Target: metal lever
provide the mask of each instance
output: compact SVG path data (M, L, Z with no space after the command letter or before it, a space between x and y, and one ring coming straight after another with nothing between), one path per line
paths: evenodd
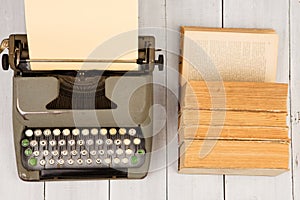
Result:
M0 49L0 54L6 49L9 47L9 39L5 39L1 42Z

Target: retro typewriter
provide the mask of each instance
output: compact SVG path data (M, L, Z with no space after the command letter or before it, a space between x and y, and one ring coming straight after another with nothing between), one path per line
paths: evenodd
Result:
M8 39L2 40L0 54L4 49L8 49L8 54L2 54L2 66L5 71L10 68L14 71L13 82L13 127L18 173L21 179L27 181L37 181L67 179L116 179L120 178L139 179L146 176L149 166L153 132L152 115L153 93L152 74L155 67L162 71L164 60L163 55L156 56L155 38L151 36L139 36L139 48L138 57L134 63L138 65L139 70L133 72L123 71L99 71L95 70L77 71L33 71L29 68L31 63L27 39L27 35L11 35Z

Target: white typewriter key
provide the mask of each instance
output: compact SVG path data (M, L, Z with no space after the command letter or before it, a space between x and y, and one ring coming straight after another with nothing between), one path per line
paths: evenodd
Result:
M64 156L67 156L68 155L68 151L66 150L64 150L60 153Z
M114 142L110 139L107 139L106 142L107 145L112 145L113 143Z
M33 141L30 141L30 146L33 147L37 146L38 144L39 143L35 140L31 140Z
M107 129L103 128L100 130L100 134L104 136L107 134Z
M48 137L49 136L51 135L51 130L49 129L45 129L43 132L44 136Z
M128 146L129 144L130 146L131 140L129 139L125 139L124 138L123 143Z
M117 145L121 145L122 143L123 142L119 139L118 139L114 141L114 144Z
M40 143L41 146L46 146L47 145L47 141L45 140L41 140Z
M40 152L38 151L34 151L33 154L36 158L37 157L40 155Z
M92 129L91 130L91 134L94 136L98 135L98 129L94 128Z
M118 158L114 158L113 161L115 164L119 164L120 163L120 159Z
M107 164L110 164L111 162L111 158L105 158L104 162Z
M124 152L128 155L130 155L134 152L130 149L128 149Z
M43 156L45 156L45 157L49 155L49 151L48 150L44 150L43 152Z
M81 132L83 136L88 136L89 134L89 130L87 129L83 129Z
M82 150L80 153L81 155L86 156L88 153L88 151L86 150Z
M120 148L116 150L116 154L118 155L122 155L124 153L123 149Z
M70 146L74 146L75 144L75 140L69 140L68 143Z
M63 132L64 137L65 136L69 136L71 134L69 129L64 129Z
M121 135L125 135L127 131L126 130L125 128L120 128L119 131L120 136Z
M131 136L135 136L136 134L136 130L132 128L129 130L129 135Z
M64 140L59 140L58 142L59 146L63 146L66 145L66 141Z
M128 158L123 158L122 161L125 165L126 164L129 162Z
M58 150L55 150L50 153L54 156L58 156L59 153Z
M54 129L53 132L54 137L55 136L59 136L61 133L60 129Z
M55 164L55 160L54 159L50 159L49 162L50 165L54 165Z
M86 144L89 146L93 145L94 143L95 142L91 139L90 139L86 141Z
M52 147L57 145L57 144L56 140L53 140L49 141L50 146L52 146Z
M34 135L37 137L41 136L42 135L42 131L39 129L38 129L34 131Z
M97 152L96 150L92 150L91 152L90 150L90 154L93 156L94 156L98 153Z
M25 131L25 135L28 137L32 137L33 135L33 131L30 129L29 129Z
M80 165L84 164L83 163L83 160L81 159L77 159L77 163Z
M116 135L117 131L115 128L111 128L109 131L110 135Z
M96 163L99 164L103 163L102 162L101 159L96 159Z
M62 165L66 162L62 159L59 159L58 162L58 164Z
M105 153L105 151L103 150L99 150L99 154L102 155L106 154Z
M133 142L135 145L139 145L141 143L141 139L139 138L135 138L133 141Z
M78 136L80 134L80 130L78 129L74 129L73 128L72 133L74 136Z
M71 153L72 156L76 156L78 154L77 150L72 150Z
M41 160L39 161L41 162L39 162L41 166L45 166L46 165L46 161L43 159Z
M85 141L83 140L78 140L77 143L79 146L83 146L85 143Z
M74 164L74 160L72 159L68 159L68 161L67 161L69 165L73 165Z
M96 139L96 144L98 145L102 145L103 144L103 140L102 139L98 139L97 141Z
M107 154L109 155L113 155L114 153L115 152L111 149L109 150L107 150Z
M86 163L89 165L91 165L93 161L92 162L92 158L91 160L90 158L86 160Z

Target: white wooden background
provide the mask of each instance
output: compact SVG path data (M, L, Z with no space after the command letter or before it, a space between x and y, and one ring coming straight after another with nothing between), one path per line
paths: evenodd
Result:
M297 120L297 114L300 110L300 65L300 24L300 0L294 0L146 0L140 0L140 27L150 28L142 31L146 33L153 33L157 36L159 48L166 49L165 54L167 61L168 69L161 73L155 73L155 81L160 84L167 85L168 91L160 87L155 87L155 115L157 132L154 143L154 149L157 150L152 159L150 173L144 180L126 181L59 182L45 183L26 183L19 180L16 169L13 142L11 114L12 106L12 71L6 72L0 71L0 176L0 199L45 200L77 200L81 199L98 200L136 199L175 200L185 199L218 200L291 200L300 199L300 125ZM280 34L280 48L278 64L278 82L290 83L290 97L288 101L290 109L290 134L292 139L290 172L281 175L277 177L261 177L197 175L179 175L176 170L177 144L176 132L177 126L177 103L173 97L177 95L177 77L176 70L178 66L179 35L176 33L181 25L193 25L198 26L223 27L273 28ZM0 41L12 33L26 33L23 0L0 0Z

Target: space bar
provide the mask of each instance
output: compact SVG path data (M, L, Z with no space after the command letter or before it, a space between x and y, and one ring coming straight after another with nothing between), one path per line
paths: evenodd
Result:
M88 178L93 179L93 178L97 179L106 178L127 178L128 173L127 173L126 169L119 170L111 168L106 168L102 169L56 169L42 170L40 171L40 175L41 179L73 179Z

